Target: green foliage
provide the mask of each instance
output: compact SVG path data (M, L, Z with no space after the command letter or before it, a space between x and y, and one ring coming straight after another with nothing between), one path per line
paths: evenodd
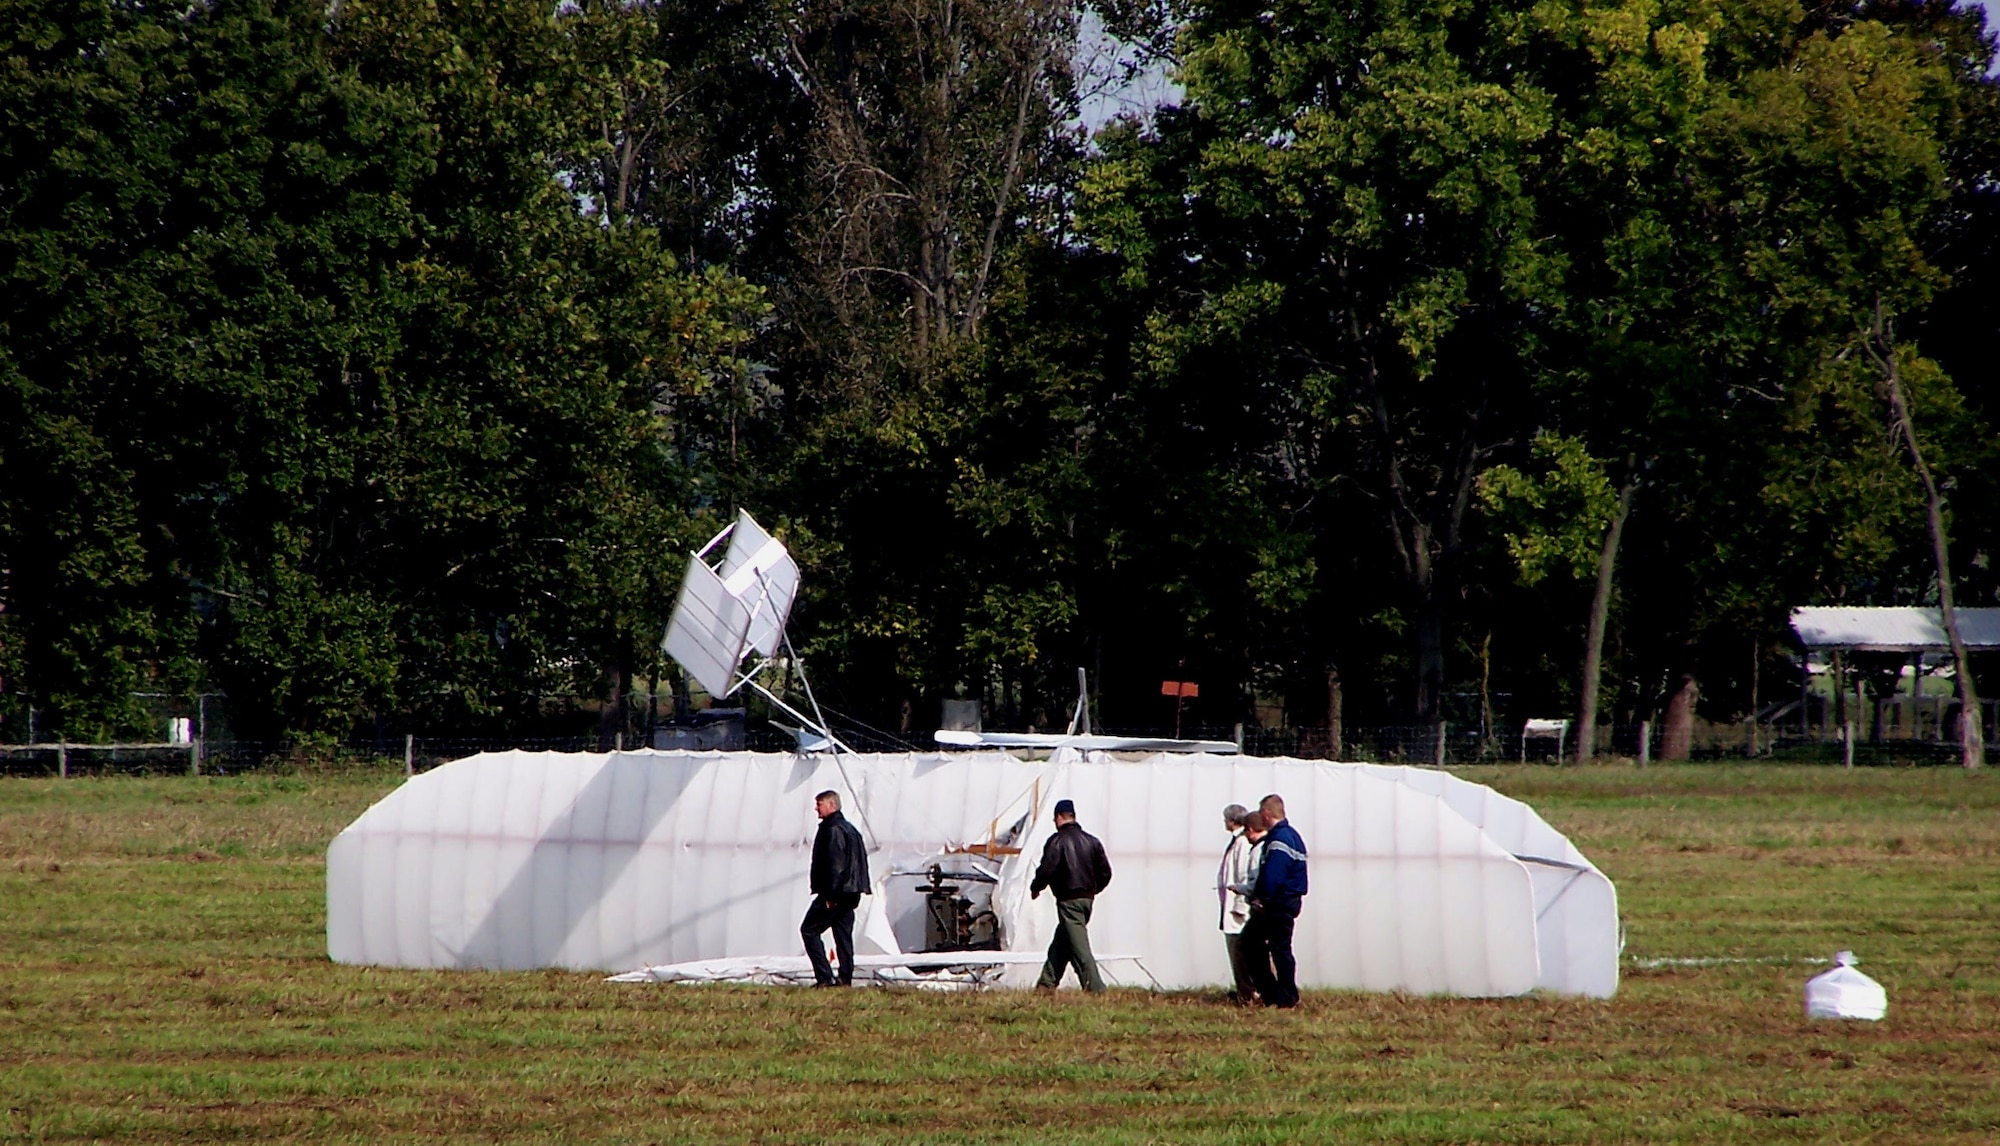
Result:
M1762 495L1783 530L1780 558L1795 569L1812 571L1820 580L1817 590L1833 600L1845 596L1860 581L1910 564L1909 581L1923 585L1927 566L1912 557L1925 548L1923 491L1911 478L1906 453L1887 427L1879 374L1864 358L1848 356L1829 360L1795 387L1769 451L1770 467ZM1947 468L1957 468L1983 453L1956 386L1932 361L1918 359L1904 362L1902 380L1928 455Z
M1479 497L1486 508L1507 524L1504 542L1517 564L1522 582L1531 587L1552 574L1582 578L1594 575L1605 531L1616 512L1618 493L1601 462L1591 456L1581 441L1545 431L1535 437L1532 449L1534 467L1526 470L1503 464L1487 470L1479 479Z
M564 27L499 3L452 15L394 5L346 4L332 35L317 5L278 3L172 13L96 8L15 47L8 163L19 173L4 222L9 375L30 432L5 455L11 473L47 466L57 481L9 484L10 617L24 639L24 677L57 728L79 737L116 731L118 702L139 684L220 686L243 700L244 730L339 731L360 712L410 710L438 719L500 711L550 689L596 689L598 668L632 660L679 572L656 559L694 534L707 465L692 429L744 368L734 355L760 305L755 291L725 276L685 274L649 231L603 228L578 214L549 160L575 132L565 104L586 94L564 65Z
M1350 683L1349 722L1431 719L1460 690L1517 692L1516 706L1554 703L1572 658L1576 578L1594 565L1623 481L1641 471L1607 642L1620 719L1651 713L1661 680L1699 671L1718 707L1748 701L1743 634L1770 642L1793 603L1924 601L1931 589L1916 488L1889 438L1861 340L1879 312L1898 326L1916 425L1950 496L1969 605L1993 600L1992 317L2000 255L2000 87L1976 13L1948 6L1663 0L1098 5L1090 11L1178 59L1182 105L1084 137L1071 120L1083 8L1043 0L689 5L255 1L160 11L121 3L16 0L0 46L0 712L76 738L153 733L138 693L228 692L241 733L336 738L366 715L442 729L532 727L546 694L614 697L662 667L654 648L687 549L744 506L780 530L808 568L795 631L828 697L869 719L920 728L939 696L985 695L1018 725L1065 710L1076 664L1093 667L1113 726L1159 724L1157 680L1182 672L1205 684L1196 720L1227 726L1272 693L1316 721L1331 665Z

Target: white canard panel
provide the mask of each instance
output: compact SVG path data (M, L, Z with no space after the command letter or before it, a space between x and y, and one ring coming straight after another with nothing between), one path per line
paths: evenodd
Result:
M1539 987L1561 993L1607 999L1615 994L1619 981L1620 932L1616 892L1609 878L1527 804L1485 786L1436 770L1402 766L1358 765L1375 773L1436 796L1527 865L1535 886L1538 941L1541 969Z
M775 654L800 585L800 570L784 546L767 532L746 512L740 512L720 573L725 590L742 604L749 620L744 643L767 657Z
M662 643L663 650L690 673L710 695L719 698L729 695L735 682L735 672L743 654L752 620L742 601L731 594L720 577L696 556L689 560L679 596Z
M551 966L611 970L702 959L793 951L807 899L814 793L835 789L870 846L871 871L879 889L893 867L949 846L984 841L999 814L1022 815L1040 768L996 753L945 756L801 757L777 754L640 752L612 754L494 752L457 761L410 780L342 831L328 849L328 948L335 961L399 966L516 969Z
M1095 903L1091 931L1103 946L1140 956L1148 973L1168 988L1226 984L1231 980L1217 918L1216 871L1226 839L1219 813L1229 803L1255 804L1267 792L1281 793L1309 854L1310 889L1294 940L1300 985L1482 996L1515 995L1535 989L1539 977L1533 885L1529 869L1438 798L1359 766L1295 760L1163 755L1134 763L1066 758L1043 784L1042 809L1065 797L1076 801L1080 824L1103 841L1115 872L1111 887ZM1029 901L1027 881L1052 828L1045 810L1018 863L1009 867L997 897L1015 950L1047 944L1055 911L1048 897Z

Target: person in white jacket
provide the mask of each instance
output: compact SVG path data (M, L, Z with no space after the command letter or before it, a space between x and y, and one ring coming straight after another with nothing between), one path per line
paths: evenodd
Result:
M1252 999L1251 979L1239 956L1240 938L1250 910L1247 895L1241 889L1252 885L1255 878L1253 865L1254 845L1246 836L1245 821L1250 812L1242 804L1231 804L1223 810L1224 827L1231 835L1219 868L1217 886L1220 910L1219 925L1224 937L1234 983L1233 997L1240 1001Z

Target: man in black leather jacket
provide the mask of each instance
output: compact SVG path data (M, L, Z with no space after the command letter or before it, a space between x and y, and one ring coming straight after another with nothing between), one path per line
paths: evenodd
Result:
M809 881L814 898L799 928L815 975L816 987L851 986L853 971L853 930L855 911L861 895L872 890L865 845L859 831L841 815L839 794L828 789L814 799L820 822L813 848ZM821 935L831 928L840 968L837 981L828 961Z
M1074 966L1083 989L1094 993L1106 990L1089 945L1087 926L1095 898L1111 881L1112 871L1101 842L1077 825L1073 801L1063 798L1053 807L1056 830L1045 844L1043 856L1031 883L1031 898L1037 897L1045 887L1053 890L1057 902L1058 924L1037 986L1050 990L1058 987L1067 966Z

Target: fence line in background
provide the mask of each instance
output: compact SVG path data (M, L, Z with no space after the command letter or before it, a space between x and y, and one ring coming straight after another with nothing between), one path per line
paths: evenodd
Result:
M594 752L610 747L593 734L562 737L425 737L404 733L400 746L393 739L361 738L314 755L289 742L220 741L73 744L0 745L0 775L70 776L116 774L228 775L321 761L396 763L411 777L445 762L487 750ZM1561 762L1555 739L1523 738L1519 729L1488 731L1449 724L1349 727L1335 734L1324 728L1183 727L1187 738L1237 741L1246 754L1423 766L1474 766L1525 761L1552 764ZM1694 761L1759 759L1806 764L1863 766L1959 763L1957 744L1919 740L1868 740L1856 731L1836 729L1833 738L1780 735L1781 729L1754 726L1737 735L1724 735L1730 726L1710 726L1690 747ZM1597 755L1602 761L1625 760L1642 766L1660 758L1660 730L1649 722L1601 727ZM892 734L873 729L841 727L837 733L858 751L933 752L929 733ZM753 723L726 746L740 751L791 752L797 747L793 736L779 728ZM1111 735L1165 737L1171 729L1105 729ZM1573 755L1573 745L1565 742L1563 756Z

